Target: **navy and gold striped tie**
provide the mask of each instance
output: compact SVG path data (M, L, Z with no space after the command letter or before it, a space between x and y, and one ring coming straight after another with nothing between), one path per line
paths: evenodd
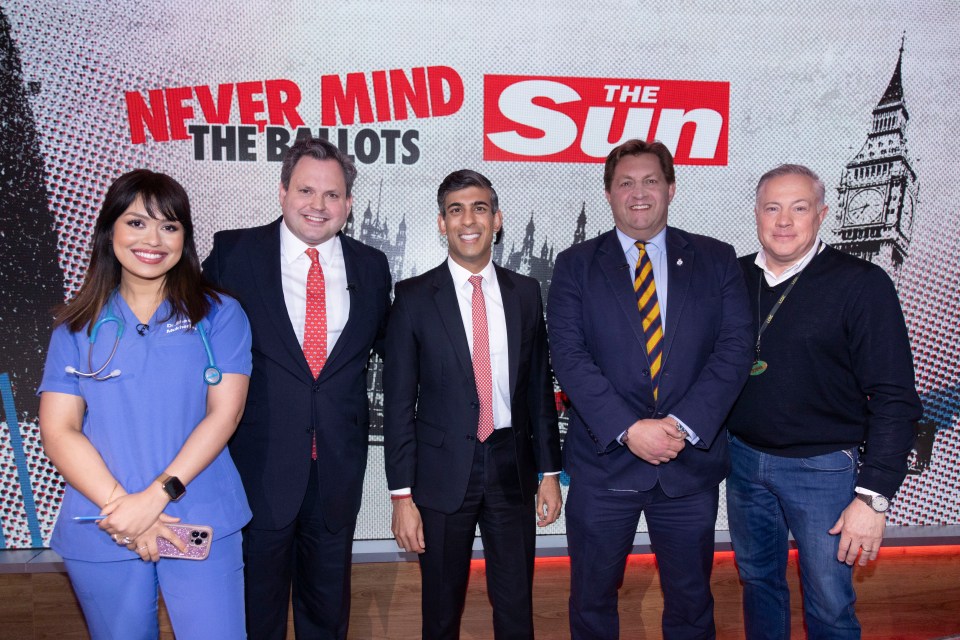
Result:
M653 388L654 400L658 395L659 378L662 362L662 349L663 335L660 310L651 262L645 248L645 243L638 240L635 244L639 251L634 277L634 287L637 297L637 304L641 315L643 328L646 340L646 348L650 365L650 374Z

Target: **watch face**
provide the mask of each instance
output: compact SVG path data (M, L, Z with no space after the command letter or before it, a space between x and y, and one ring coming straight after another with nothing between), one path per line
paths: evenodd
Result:
M872 189L866 189L855 194L851 197L847 210L847 221L851 224L857 224L857 225L874 223L880 221L882 212L882 197L879 191Z
M888 510L889 504L888 499L883 496L879 495L872 497L872 506L875 510L879 512L884 512Z
M184 495L186 491L182 482L176 476L170 476L162 486L171 499L175 501Z

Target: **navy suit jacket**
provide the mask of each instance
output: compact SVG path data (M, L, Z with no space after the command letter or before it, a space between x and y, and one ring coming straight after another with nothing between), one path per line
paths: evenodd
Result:
M668 227L666 237L669 285L658 401L654 401L641 319L631 281L632 266L627 263L615 229L561 252L556 261L547 312L553 365L560 385L573 403L564 448L564 464L573 481L597 488L649 491L659 481L664 492L672 498L687 495L718 485L730 471L722 425L748 376L752 354L752 325L745 286L733 247L720 241ZM697 445L687 444L677 458L665 464L652 465L635 456L616 440L636 420L671 415L678 417L701 438Z
M448 514L458 511L464 499L474 458L479 415L479 404L469 347L449 267L446 262L430 271L397 284L386 337L384 379L384 438L387 480L390 489L412 487L414 501L419 505ZM538 281L495 266L503 303L507 330L512 438L498 455L504 463L501 480L520 490L518 498L525 503L537 494L537 472L561 470L559 435L540 290Z
M371 349L382 337L389 306L390 274L385 254L340 233L350 298L348 322L318 377L314 378L299 345L284 302L281 279L280 228L283 218L261 227L215 233L213 250L202 266L206 277L238 298L252 326L253 367L245 410L240 424L230 443L230 452L238 468L253 514L250 526L260 529L279 529L291 523L300 509L310 472L312 431L316 431L319 477L324 520L333 532L354 521L359 510L367 455L369 419L366 374Z

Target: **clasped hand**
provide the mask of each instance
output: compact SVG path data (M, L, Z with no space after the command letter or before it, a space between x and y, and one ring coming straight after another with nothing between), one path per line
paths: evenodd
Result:
M99 524L100 528L112 537L115 542L135 552L145 561L157 561L159 556L156 539L162 536L183 552L186 548L186 544L165 525L177 522L181 519L162 513L168 500L148 490L139 493L122 495L105 506L101 513L106 516Z
M627 429L624 439L624 443L634 455L653 465L658 465L675 459L686 443L685 435L671 422L659 419L643 419L636 422Z

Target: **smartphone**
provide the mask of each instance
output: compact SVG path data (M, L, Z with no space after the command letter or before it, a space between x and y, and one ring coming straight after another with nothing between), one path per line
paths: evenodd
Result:
M186 552L181 552L170 542L164 538L158 536L157 540L159 555L164 558L196 560L205 560L209 554L213 536L213 530L210 526L179 523L165 525L171 530L187 545Z

